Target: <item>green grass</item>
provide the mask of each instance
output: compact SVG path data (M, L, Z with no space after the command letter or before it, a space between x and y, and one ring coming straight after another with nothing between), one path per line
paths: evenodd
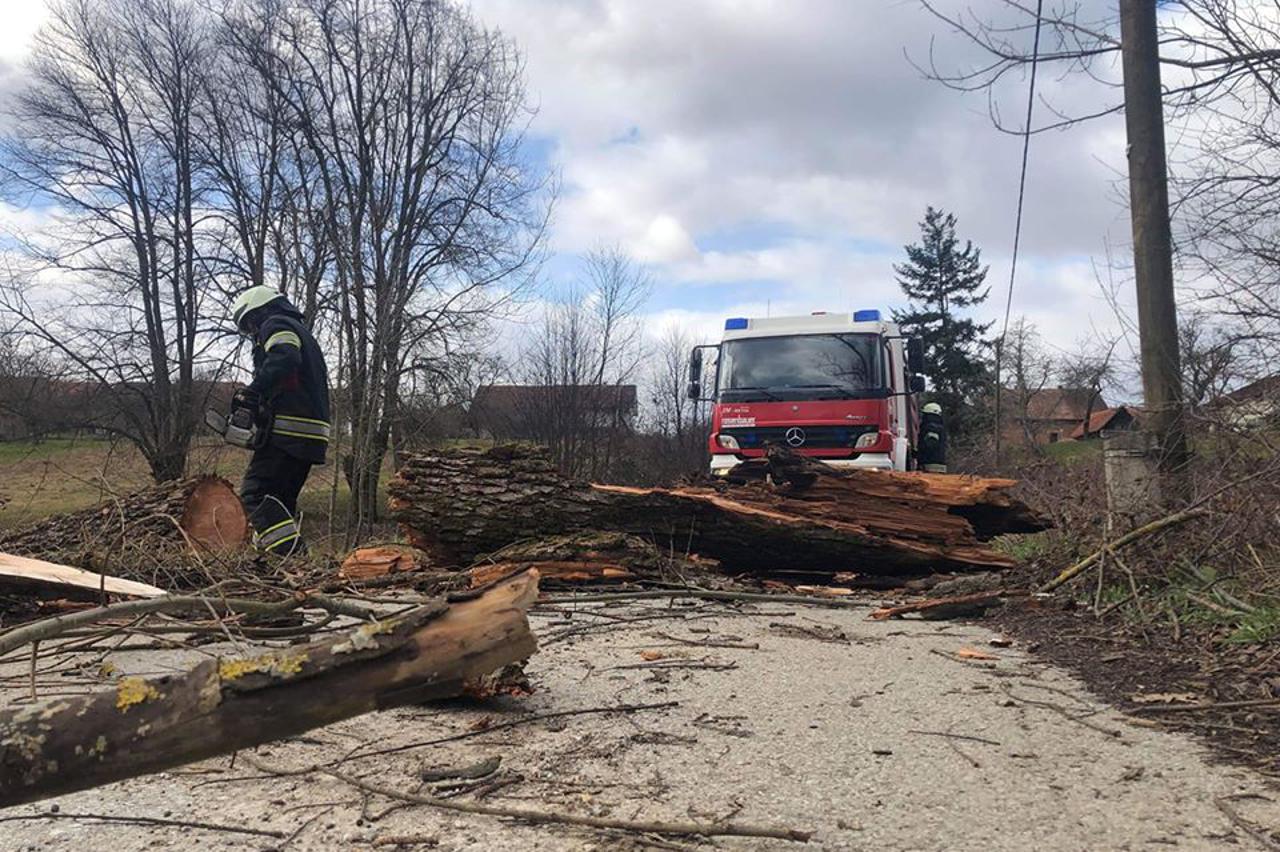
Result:
M91 439L51 439L40 443L24 442L0 443L0 526L0 530L18 527L52 514L72 512L93 507L111 496L148 487L152 482L146 462L135 448L126 443ZM310 542L317 551L338 552L344 549L346 516L352 496L336 465L332 463L314 468L298 503ZM188 462L188 473L213 473L225 477L237 488L249 458L249 453L203 437L192 447ZM391 476L389 468L383 483Z
M51 438L39 442L27 441L8 441L0 442L0 471L6 465L55 457L78 446L100 443L92 440L65 438Z
M1051 459L1068 464L1088 459L1095 459L1101 456L1103 443L1099 440L1083 440L1081 441L1062 441L1044 446L1045 455Z
M1260 607L1249 613L1243 614L1232 633L1228 635L1224 641L1239 644L1265 643L1280 637L1280 607Z
M1012 557L1021 563L1028 563L1050 554L1053 548L1053 544L1048 531L1040 533L1021 535L1007 535L996 538L993 542L996 549Z

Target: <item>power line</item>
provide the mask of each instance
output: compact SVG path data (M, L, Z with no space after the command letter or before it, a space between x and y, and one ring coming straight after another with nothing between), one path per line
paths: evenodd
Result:
M1018 272L1018 247L1023 235L1023 202L1027 196L1027 157L1032 146L1032 110L1036 103L1036 70L1039 66L1039 32L1041 32L1041 13L1044 7L1044 0L1036 0L1036 39L1032 44L1032 78L1027 89L1027 119L1023 125L1023 166L1018 178L1018 213L1014 218L1014 255L1009 266L1009 295L1005 300L1005 324L1000 331L1000 339L1004 340L1009 330L1009 316L1014 306L1014 277Z
M1035 96L1039 49L1042 26L1043 0L1037 0L1035 26L1026 113L1024 123L1023 140L1010 274L1002 330L997 342L996 361L996 384L995 393L996 405L994 431L995 463L999 464L1001 417L1001 370L1004 346L1010 321L1020 242L1030 142L1032 131L1031 126Z

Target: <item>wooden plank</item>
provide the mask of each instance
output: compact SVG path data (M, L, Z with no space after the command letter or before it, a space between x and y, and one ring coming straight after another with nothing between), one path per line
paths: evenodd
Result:
M103 590L109 594L148 598L168 594L165 590L143 583L98 574L70 566L0 552L0 584L31 584L48 586L71 587L95 591Z

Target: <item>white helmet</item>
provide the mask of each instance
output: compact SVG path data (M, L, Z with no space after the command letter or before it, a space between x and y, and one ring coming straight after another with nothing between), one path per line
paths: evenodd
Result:
M250 312L267 305L276 300L284 298L284 294L272 287L265 285L258 285L243 291L234 301L232 307L232 317L238 329L244 332L243 320Z
M935 402L931 402L924 405L922 409L922 413L929 414L942 415L942 410L941 405Z

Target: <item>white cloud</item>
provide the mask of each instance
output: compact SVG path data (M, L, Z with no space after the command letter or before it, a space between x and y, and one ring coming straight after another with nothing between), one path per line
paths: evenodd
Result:
M872 3L835 0L472 0L475 16L513 37L526 55L529 94L539 110L532 131L547 139L564 184L552 232L552 249L571 254L614 243L653 266L660 285L652 323L683 317L716 336L726 314L839 310L901 303L891 268L903 244L913 241L926 203L958 214L962 237L974 239L992 266L986 319L1001 316L1008 273L1020 140L992 129L984 96L964 97L922 78L902 55L925 56L935 35L943 66L962 67L980 57L914 3ZM1124 166L1123 124L1114 117L1067 132L1039 135L1032 143L1021 269L1013 310L1040 318L1047 338L1066 346L1078 326L1114 324L1087 259L1104 254L1104 239L1123 246L1129 227L1112 185ZM0 87L4 86L46 12L43 2L14 4L0 39ZM1087 80L1041 75L1041 89L1056 102L1079 105L1115 94ZM1024 81L1010 78L1012 104L1018 102Z
M983 96L966 98L922 78L903 56L904 49L922 57L936 34L946 61L961 66L979 57L914 4L871 4L832 0L805 3L727 0L560 0L540 3L536 15L525 0L476 0L476 15L514 37L526 54L529 85L540 110L533 129L555 139L555 157L566 181L553 232L553 248L574 253L605 242L619 244L656 266L659 280L692 285L690 309L715 300L717 317L749 307L735 302L734 282L776 281L776 303L837 309L901 301L890 268L929 203L957 214L962 235L983 247L992 266L989 317L1003 314L1021 140L992 128ZM1054 319L1065 304L1102 326L1113 322L1092 276L1077 274L1084 258L1103 255L1106 238L1123 242L1129 226L1111 185L1123 168L1123 125L1113 117L1063 133L1039 134L1032 144L1023 237L1023 265L1014 310ZM1076 104L1114 94L1090 81L1048 77L1040 85L1058 103ZM1059 321L1046 334L1065 344ZM678 316L664 303L659 317Z

